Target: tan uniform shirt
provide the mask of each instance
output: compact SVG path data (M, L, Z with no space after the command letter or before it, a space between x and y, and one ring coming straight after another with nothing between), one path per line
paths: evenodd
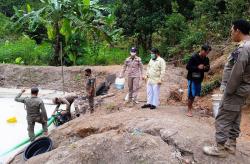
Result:
M248 96L250 93L250 41L242 41L236 49L229 57L224 69L222 81L222 85L226 86L224 93L224 98L223 102L226 107L225 108L229 110L235 111L239 111L241 106L245 104L245 100Z
M130 57L127 58L124 63L123 68L121 75L121 76L125 76L124 75L127 69L128 77L142 77L143 73L143 65L140 57L136 56L135 57L134 59Z
M59 104L57 104L56 109L56 110L59 109L60 105L62 104L66 104L66 109L70 108L70 106L78 96L76 95L68 95L64 97L59 97L58 100Z
M156 60L152 60L152 59L150 60L148 65L147 68L147 73L146 75L148 79L148 83L153 84L161 83L162 82L165 75L166 65L165 60L158 56Z
M88 96L93 96L94 97L95 96L96 82L96 78L93 76L91 76L87 78L86 81L86 92L90 95Z
M42 99L35 96L29 97L21 97L22 93L20 93L15 97L15 101L20 102L25 104L25 108L27 112L27 119L34 119L38 117L39 117L43 116L41 117L45 120L43 121L47 121L48 117L47 116L46 110L43 102Z

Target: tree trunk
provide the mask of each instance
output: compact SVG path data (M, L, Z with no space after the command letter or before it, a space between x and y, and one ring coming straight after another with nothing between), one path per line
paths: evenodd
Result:
M150 33L147 37L147 49L151 49L152 47L152 35Z
M50 65L54 65L56 66L60 65L60 35L59 22L56 22L55 27L56 34L56 38L54 42L54 52L53 57L51 61Z
M147 35L145 34L141 34L143 35L139 35L137 39L137 44L142 47L144 52L146 52L152 48L152 36L151 34Z

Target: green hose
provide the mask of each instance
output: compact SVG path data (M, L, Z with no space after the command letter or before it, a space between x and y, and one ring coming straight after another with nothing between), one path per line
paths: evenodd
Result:
M28 143L29 141L30 143L30 138L27 138L25 139L20 143L8 150L0 155L0 157L2 157L13 151L22 146ZM53 116L51 116L48 121L48 123L47 121L48 127L52 124L55 119L55 117ZM40 130L36 133L35 134L36 137L40 136L41 134L42 136L43 131L42 129Z

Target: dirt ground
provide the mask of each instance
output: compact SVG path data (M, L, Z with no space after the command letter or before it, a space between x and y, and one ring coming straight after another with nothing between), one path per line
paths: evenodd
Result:
M54 142L54 150L50 152L30 159L27 163L53 163L159 163L189 163L250 163L250 130L249 126L250 118L250 107L245 107L243 111L242 122L241 126L242 132L239 141L239 149L236 156L230 156L224 161L220 159L205 156L201 151L202 146L208 144L212 144L214 140L214 118L209 115L212 107L211 94L219 92L217 90L204 97L197 99L195 105L195 116L192 118L185 117L187 96L186 95L187 82L185 77L187 72L184 68L168 65L164 82L161 87L161 104L158 110L153 111L147 110L141 110L140 107L146 101L146 85L144 81L141 81L141 88L139 92L139 104L133 106L124 104L124 99L127 93L127 87L123 90L117 90L113 84L109 92L114 94L115 96L104 99L100 104L93 115L86 114L52 131L50 135ZM36 86L43 88L61 90L63 89L62 80L61 67L28 67L12 65L0 65L0 87L18 88ZM84 76L83 72L86 67L64 67L64 90L68 92L75 92L80 95L84 95ZM97 79L97 83L102 82L108 74L118 74L122 67L117 65L115 66L103 66L91 67ZM176 97L173 97L173 91L175 92L181 89L185 92ZM24 163L21 156L18 156L13 163ZM206 108L209 112L204 113L198 107Z

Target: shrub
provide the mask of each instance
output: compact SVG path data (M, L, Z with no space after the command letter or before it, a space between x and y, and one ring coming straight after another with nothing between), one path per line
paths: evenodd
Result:
M78 58L76 62L77 65L110 65L119 64L123 64L124 60L128 57L128 50L124 50L119 48L117 48L101 47L99 51L98 55L92 54L88 51L88 53Z
M9 42L11 41L4 41L6 42L0 44L0 62L3 63L13 63L17 64L34 65L47 65L51 57L52 51L51 45L48 43L42 43L41 45L37 45L33 39L32 41L29 37L25 36L15 41Z
M220 83L220 79L216 79L212 81L204 84L202 85L201 96L204 96L208 94L214 89L220 86L221 82Z
M200 31L191 31L187 33L186 34L181 41L180 46L185 49L191 49L196 46L202 44L202 43L204 40L205 35L204 32Z
M192 55L193 54L186 53L183 58L182 61L183 64L187 64Z

